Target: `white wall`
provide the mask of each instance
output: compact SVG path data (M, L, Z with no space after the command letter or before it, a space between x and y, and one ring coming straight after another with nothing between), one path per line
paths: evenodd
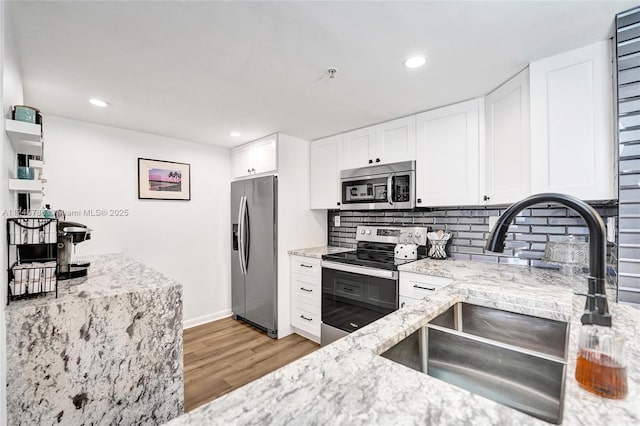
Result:
M4 117L10 117L11 105L23 103L23 89L10 22L5 17L5 2L1 1L0 6L0 44L0 97L2 108L2 117L0 117L0 133L2 141L1 158L2 169L0 173L0 210L5 211L15 209L14 196L8 189L8 178L15 178L16 154L4 130ZM4 310L7 286L7 276L5 272L7 268L6 245L6 228L4 224L5 215L2 215L2 223L0 227L0 277L0 424L6 424L6 363Z
M133 131L51 116L44 113L45 173L48 180L45 201L55 209L80 212L80 217L67 216L67 220L77 221L93 229L92 239L77 246L77 255L121 252L181 282L183 287L185 325L189 326L230 315L230 150ZM191 163L191 201L138 200L137 195L137 157ZM128 211L128 217L116 216L98 217L85 214L84 209L112 209Z
M327 211L309 210L310 187L309 182L309 142L283 134L279 134L278 139L278 296L278 338L284 337L292 333L291 322L290 257L287 252L292 249L327 245Z

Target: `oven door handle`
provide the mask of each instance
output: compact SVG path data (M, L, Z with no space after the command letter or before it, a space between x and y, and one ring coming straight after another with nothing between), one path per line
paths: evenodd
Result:
M394 280L398 280L398 271L385 270L352 265L334 262L326 261L323 260L321 264L322 268L330 269L335 270L357 274L370 276L387 279Z
M387 179L387 200L390 205L393 205L393 196L392 192L393 188L393 179L395 175L395 173L390 173Z

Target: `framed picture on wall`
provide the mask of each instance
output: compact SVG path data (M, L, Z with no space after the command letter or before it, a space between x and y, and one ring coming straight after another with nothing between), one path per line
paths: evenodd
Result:
M191 200L190 187L190 164L142 158L138 158L138 199L145 199L170 200Z

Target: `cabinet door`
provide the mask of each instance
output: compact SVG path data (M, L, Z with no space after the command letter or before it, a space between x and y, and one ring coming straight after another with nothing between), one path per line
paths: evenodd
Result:
M416 304L420 303L423 299L415 299L407 297L401 296L399 296L399 309L405 308L405 307Z
M334 209L338 208L340 200L340 194L339 189L340 183L339 152L342 136L339 135L310 142L310 209Z
M482 199L486 204L503 204L515 202L531 194L530 178L531 174L530 164L531 160L530 149L529 120L529 71L527 69L487 96L485 101L486 125L485 176L485 186Z
M247 176L251 174L251 170L253 166L253 150L251 144L247 144L237 147L232 150L233 169L233 177L235 178Z
M343 134L343 169L349 169L367 166L370 164L375 164L374 150L375 146L375 126L371 126L366 128L353 131Z
M479 188L479 147L480 143L479 126L479 117L481 108L481 100L476 99L422 113L417 116L417 131L416 190L417 206L445 206L474 205L478 204Z
M416 115L408 117L402 118L377 125L375 131L376 136L375 155L374 163L379 159L381 164L415 160L416 146Z
M253 173L257 174L274 171L277 169L277 135L273 135L259 140L252 143L253 149Z
M587 200L616 198L614 191L613 139L612 122L612 76L609 41L605 41L531 63L530 68L531 100L531 143L532 165L532 189L533 193L548 192L566 193Z

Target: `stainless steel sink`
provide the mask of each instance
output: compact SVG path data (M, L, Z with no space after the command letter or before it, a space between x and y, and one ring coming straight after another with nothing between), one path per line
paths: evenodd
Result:
M430 322L427 326L409 336L380 355L384 357L548 422L561 424L569 327L568 323L464 303L458 303Z

